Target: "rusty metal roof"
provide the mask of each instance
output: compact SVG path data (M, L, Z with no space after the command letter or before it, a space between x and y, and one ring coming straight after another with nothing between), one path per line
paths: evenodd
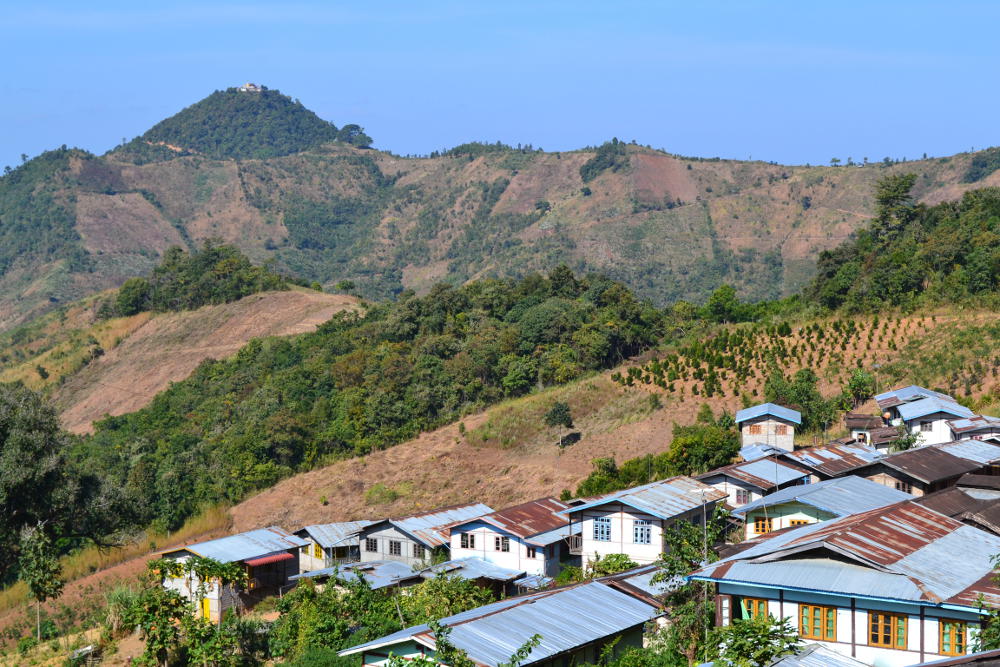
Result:
M678 476L589 499L586 502L563 509L559 514L568 514L610 503L621 503L662 519L668 519L700 507L704 504L713 503L728 497L725 493L690 477L684 476Z
M476 519L490 524L506 532L521 538L527 538L561 528L567 527L567 518L559 513L567 509L569 505L553 497L548 497L530 501L482 516ZM455 524L453 528L457 527L463 524Z
M901 437L899 432L895 427L889 426L869 430L869 435L872 445L881 445L890 443Z
M963 433L980 430L989 429L995 429L1000 430L1000 418L986 415L975 415L971 417L961 418L948 421L947 423L953 433Z
M303 538L307 535L323 548L355 546L359 545L358 533L365 527L375 522L369 520L362 520L358 521L340 522L306 526L295 533Z
M847 428L853 430L868 430L885 426L881 416L871 415L862 413L850 412L845 413L845 423Z
M481 503L471 503L440 508L427 512L405 517L376 522L364 528L363 533L374 530L382 524L389 523L422 543L429 548L449 545L449 526L462 522L472 520L493 512L493 508Z
M993 502L988 500L974 498L957 487L948 487L948 488L928 494L916 499L916 503L953 518L957 518L968 512L975 512Z
M797 480L808 479L810 474L808 470L797 465L783 462L773 458L768 458L748 462L736 463L721 467L697 476L697 480L707 480L722 475L730 477L764 490L774 488Z
M831 477L843 474L869 464L881 458L884 455L873 448L863 444L853 444L823 445L800 449L783 454L784 458L826 477Z
M929 484L955 477L981 469L984 464L956 456L938 447L932 446L923 446L889 455L879 461L884 465L892 469L903 473L923 483Z
M732 514L743 519L749 512L762 508L769 508L790 503L799 503L813 507L837 516L853 514L911 499L911 495L864 478L850 475L806 485L795 485L775 492L734 510Z

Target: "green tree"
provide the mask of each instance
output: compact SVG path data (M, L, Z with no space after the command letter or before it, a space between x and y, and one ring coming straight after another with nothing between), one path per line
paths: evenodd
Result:
M740 321L741 305L734 289L731 285L723 284L712 293L703 308L704 316L711 321L723 323Z
M916 181L916 174L908 173L904 174L894 174L885 176L877 182L875 190L875 227L877 235L885 235L897 231L907 222L911 219L913 211L913 203L911 191Z
M770 616L733 621L730 625L713 629L711 633L710 642L715 653L716 664L734 667L766 667L776 658L794 653L801 644L798 636L788 619L776 619Z
M41 627L40 612L41 604L49 599L57 598L61 594L64 583L61 577L61 566L52 541L42 525L31 527L22 528L20 542L20 553L18 563L20 577L27 585L36 605L36 639L41 641Z
M845 387L845 393L851 398L853 407L856 407L871 398L875 394L876 382L874 375L860 368L856 368L851 374Z
M130 278L124 282L118 291L115 303L117 314L124 316L130 316L148 309L148 303L150 296L150 284L145 278Z
M560 401L556 401L548 411L544 414L544 420L545 424L551 427L560 426L567 428L573 428L573 421L570 407L567 403Z
M600 577L618 573L633 568L638 567L638 563L634 562L628 555L620 553L610 553L602 556L598 554L594 559L589 561L587 565L587 576L592 577Z

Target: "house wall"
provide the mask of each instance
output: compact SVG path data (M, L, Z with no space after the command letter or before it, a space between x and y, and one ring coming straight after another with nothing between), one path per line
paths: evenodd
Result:
M321 548L321 556L316 556L316 541L306 533L296 534L301 538L309 542L307 546L302 547L299 554L300 572L304 573L326 568L341 563L356 562L360 560L359 548L355 545L340 547Z
M765 495L760 488L738 479L722 474L699 479L704 483L728 495L727 502L731 507L739 507L759 499ZM749 492L749 499L745 502L738 499L738 491L743 490Z
M207 619L215 623L220 623L227 610L240 608L240 599L239 592L232 586L220 586L216 581L206 583L203 598L200 591L201 579L192 574L184 577L169 577L164 580L163 585L165 589L175 591L192 603L191 612L204 617L204 600L208 602L208 614ZM166 558L183 562L190 558L189 553L181 556L174 557L166 556Z
M745 522L745 535L747 540L764 533L756 533L755 526L757 517L771 517L771 530L773 531L792 526L794 521L803 521L809 524L836 518L836 515L802 503L794 502L753 510L746 515Z
M896 488L912 494L917 497L923 496L928 491L926 485L896 471L880 466L876 466L873 472L865 478L891 488ZM910 488L897 486L897 482L904 485L909 485Z
M702 526L702 511L700 507L667 520L662 520L656 517L633 509L619 503L608 503L601 506L570 513L571 525L575 528L578 524L582 529L582 556L585 566L588 559L593 560L598 555L603 556L614 553L622 553L627 555L638 564L649 564L658 560L664 550L663 530L676 521L688 521ZM651 537L650 544L636 544L633 539L634 522L638 519L651 521ZM611 517L611 533L609 541L594 540L595 517ZM705 516L710 517L714 511L715 503L706 503Z
M963 433L959 433L951 432L951 439L954 440L983 439L990 436L1000 435L1000 428L987 427L987 428L978 429L973 431L967 431Z
M800 631L799 605L802 603L836 607L836 641L804 640L810 643L820 643L846 656L850 656L876 667L903 667L939 658L950 657L940 653L940 618L968 622L966 646L970 646L979 627L979 616L972 611L966 612L925 608L922 615L919 605L866 600L796 591L778 591L769 588L719 583L719 594L733 596L729 605L729 617L720 619L725 625L739 615L738 598L747 597L767 600L769 616L788 618L794 630ZM873 610L905 614L907 618L906 650L869 646L868 639L868 610Z
M360 561L365 562L384 560L400 561L412 566L421 566L430 565L431 555L430 549L425 549L423 557L414 556L413 546L420 544L392 525L382 524L376 524L373 530L363 530L360 535ZM397 555L390 553L390 543L393 541L401 542L401 553ZM367 549L367 539L375 539L377 543L377 551L373 552Z
M948 426L947 421L956 417L943 413L934 413L922 417L905 422L908 431L919 436L917 444L921 446L928 445L938 444L949 442L953 439L950 427ZM931 431L923 431L921 427L921 422L930 422L931 426Z
M766 443L788 451L794 451L794 436L795 424L769 415L764 415L760 417L741 422L740 427L743 446L759 443ZM756 434L751 434L751 426L759 425L762 433ZM785 426L786 435L778 435L778 426Z
M556 576L560 569L560 562L563 557L562 548L563 544L558 542L547 547L534 547L537 555L533 558L528 557L528 550L532 545L527 544L523 539L501 530L485 522L477 521L452 528L450 540L452 559L476 557L499 566L515 570L524 571L528 574L540 574L548 576ZM510 552L497 551L496 546L496 537L509 537ZM475 540L475 549L461 548L461 534L473 535Z

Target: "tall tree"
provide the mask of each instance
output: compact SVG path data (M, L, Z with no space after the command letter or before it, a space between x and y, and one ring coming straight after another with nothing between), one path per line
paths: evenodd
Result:
M52 541L41 525L26 527L21 531L19 562L19 576L27 585L36 605L36 639L41 641L40 609L42 603L49 599L57 598L61 594L64 583L61 577L61 567Z

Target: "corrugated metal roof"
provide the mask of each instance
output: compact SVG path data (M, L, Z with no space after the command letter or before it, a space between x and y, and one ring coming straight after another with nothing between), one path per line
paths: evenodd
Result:
M485 522L517 537L526 538L567 527L567 520L560 512L568 508L567 504L553 497L546 497L514 506L482 516L477 519ZM456 528L464 524L455 524L452 528ZM563 531L565 537L569 532Z
M922 482L929 484L974 471L983 467L980 463L956 456L940 448L932 446L924 446L888 455L880 461L883 465L903 473Z
M458 523L472 520L493 512L493 508L481 503L451 506L416 515L376 522L364 528L363 533L371 530L382 524L388 523L405 532L429 548L433 548L449 544L449 527Z
M740 456L743 460L748 462L753 461L773 455L780 455L785 454L787 450L765 443L754 443L740 448L739 452Z
M340 580L347 581L364 578L373 589L378 589L390 586L403 585L418 582L421 578L408 564L398 561L372 561L346 564L290 576L290 580L313 578L324 578L336 576Z
M375 521L365 520L355 521L331 523L306 526L295 533L301 536L303 532L308 534L316 543L325 548L352 546L360 545L358 534L362 528L371 525Z
M683 579L677 578L671 581L652 582L652 580L662 569L652 564L637 567L605 578L610 579L630 585L651 596L657 596L662 595L679 585L683 585Z
M525 539L526 544L543 547L566 539L571 535L577 535L582 533L582 527L578 524L571 527L567 525L563 525L550 531L536 535Z
M972 653L958 657L940 659L921 663L911 667L954 667L962 665L979 665L987 667L997 667L1000 663L1000 650L991 650L982 652Z
M936 447L956 456L986 465L1000 461L1000 445L986 441L970 439L928 446Z
M974 498L957 487L950 487L925 495L916 499L917 503L949 517L956 518L967 512L974 512L992 503L993 501Z
M881 416L871 415L862 413L848 412L845 415L845 425L850 430L868 430L885 426Z
M810 476L810 472L793 464L782 462L774 458L727 465L697 476L697 480L706 480L717 476L724 475L755 486L764 490L806 478Z
M990 429L1000 429L1000 418L986 415L975 415L971 417L955 419L947 422L949 426L954 433L962 433L979 430Z
M679 476L615 492L591 499L584 503L563 509L560 514L569 514L606 504L615 502L624 504L662 519L668 519L700 507L705 503L713 503L726 497L725 493L688 476Z
M894 390L875 395L875 399L881 410L908 402L919 400L924 398L933 397L954 402L954 398L946 394L934 391L915 385L911 385Z
M911 495L869 480L852 475L807 485L797 485L783 489L734 510L733 515L744 516L749 512L764 507L770 507L793 502L802 503L839 516L855 514L906 500L912 499Z
M899 405L897 409L902 419L908 421L936 413L943 413L961 417L971 417L975 414L969 409L952 400L935 397L930 397Z
M768 667L867 667L868 664L842 654L827 646L818 644L808 644L795 654L782 657L773 662L769 663Z
M216 560L223 563L240 561L294 548L299 548L309 543L291 534L276 526L258 529L209 541L188 545L159 552L160 556L188 551L202 557Z
M515 581L514 584L521 588L538 590L546 588L550 586L554 582L553 578L538 574L529 575Z
M1000 477L982 474L965 474L956 482L956 486L1000 491Z
M784 457L800 465L815 471L824 476L835 476L867 465L885 456L873 448L860 443L849 445L822 445L797 450L785 453Z
M419 571L419 576L425 579L430 579L442 574L472 580L484 578L503 582L507 582L524 576L526 572L502 567L475 557L469 557L460 559L449 560L429 567Z
M493 666L510 661L512 655L534 635L541 635L540 643L521 664L533 664L647 622L662 614L657 607L599 582L589 582L565 588L551 590L508 599L505 607L490 605L441 620L442 625L451 628L449 640L454 646L466 652L471 659L481 664ZM412 638L432 646L434 639L427 626L422 625L343 651L339 655L355 654L371 648L395 644Z
M740 410L736 413L735 420L738 423L766 415L772 416L801 425L801 415L798 411L772 403L764 403Z

